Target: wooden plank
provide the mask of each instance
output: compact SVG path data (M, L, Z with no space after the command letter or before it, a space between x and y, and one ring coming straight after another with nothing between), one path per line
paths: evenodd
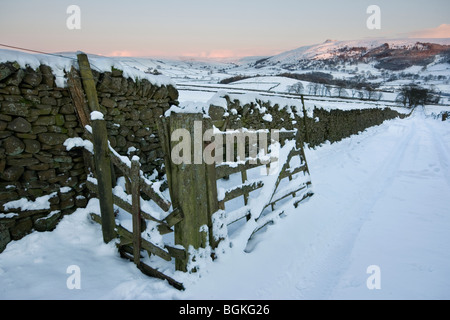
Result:
M173 227L174 226L178 223L183 220L184 216L181 210L182 209L177 208L164 219L169 227Z
M130 178L131 182L132 204L132 208L131 212L132 216L133 234L133 250L134 262L137 266L140 261L141 239L141 226L140 193L139 180L140 172L140 168L139 157L133 156L131 163L131 174Z
M153 254L154 254L167 261L171 261L171 256L168 252L157 246L146 240L141 238L141 248ZM117 232L121 237L133 240L133 233L121 226L117 226Z
M242 196L247 193L248 194L264 186L263 182L259 180L259 181L252 182L232 189L227 191L226 190L225 196L220 202L224 203L233 199L237 197Z
M165 247L169 253L173 258L180 259L185 259L186 257L186 252L184 249L176 248L171 246L165 245Z
M252 164L250 160L246 160L244 163L239 163L232 166L228 164L224 163L225 164L219 164L216 168L216 179L218 180L227 176L244 171L244 170L248 170L259 167L267 164L263 163L258 158L256 164ZM276 161L277 159L278 158L272 157L271 156L270 162Z
M88 106L85 99L84 92L82 86L81 80L77 70L72 66L71 70L68 74L68 86L70 95L73 102L77 117L84 128L91 124L89 114L90 114Z
M146 275L151 277L156 278L163 280L167 280L169 284L179 290L183 290L185 289L182 283L179 282L159 271L142 262L140 262L137 266L139 270ZM133 254L133 250L131 247L127 246L122 246L119 248L119 252L122 258L129 259L127 260L133 261L134 259Z
M302 165L293 169L294 170L286 170L282 172L281 172L280 176L282 180L283 179L287 177L291 178L292 176L296 174L301 172L305 172L307 171L307 167L305 163L304 165ZM289 179L291 180L293 179Z
M307 193L302 196L302 198L294 203L294 205L297 209L298 204L310 197L314 195L315 194L311 191L308 191Z
M137 267L145 274L152 277L161 279L163 280L167 280L170 285L179 290L185 290L183 284L179 282L159 271L153 268L142 262Z
M149 183L148 180L144 179L142 175L140 177L140 183L141 191L143 192L150 197L150 199L154 201L162 210L166 212L169 211L172 205L170 201L167 200L162 197L156 192L155 192L153 188L152 183Z
M111 167L107 128L105 120L95 120L90 122L92 122L95 167L95 173L98 181L99 189L98 196L99 196L102 220L102 230L104 243L109 243L115 236L114 230L115 222L113 204ZM88 101L88 105L91 111L100 111L95 83L87 56L84 54L78 54L78 60L81 76L84 88Z
M247 171L246 170L242 170L241 173L241 181L243 184L246 183L247 179L248 179L247 175ZM244 205L246 205L248 204L249 194L250 193L244 192L243 197L244 195Z
M173 225L170 225L165 222L158 219L154 217L149 213L145 211L141 207L141 215L144 219L156 222L159 224L158 228L161 234L166 234L174 231L169 228ZM115 205L127 212L131 214L132 210L132 206L130 203L114 194L113 195L113 200ZM98 194L98 189L97 185L88 180L87 179L86 185L91 192ZM178 218L173 218L176 219Z
M274 200L272 200L272 202L270 204L266 205L266 209L269 205L272 205L290 196L291 196L295 197L296 193L302 190L303 190L309 186L306 184L301 187L292 191L290 191L284 194L279 196Z

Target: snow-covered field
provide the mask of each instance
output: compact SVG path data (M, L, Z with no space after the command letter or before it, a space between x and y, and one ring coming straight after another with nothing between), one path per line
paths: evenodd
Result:
M306 149L315 195L297 209L287 208L285 217L254 238L245 252L229 249L197 274L187 275L175 273L175 277L185 283L186 291L179 292L163 281L146 277L131 262L121 259L114 244L103 244L100 226L87 219L89 211L98 211L98 201L92 199L87 209L79 209L73 214L64 218L53 232L33 233L21 240L10 243L0 257L0 299L277 299L450 299L450 211L448 205L450 190L450 124L427 117L422 109L417 109L411 117L404 120L395 119L334 144L326 144L314 150ZM81 288L70 290L67 285L73 264L81 271ZM368 290L367 280L374 275L367 272L369 266L377 266L380 289Z

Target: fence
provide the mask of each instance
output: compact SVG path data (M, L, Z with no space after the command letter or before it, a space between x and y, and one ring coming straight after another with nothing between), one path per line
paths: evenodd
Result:
M292 196L294 206L312 195L310 178L299 130L276 132L269 137L264 130L257 132L263 139L257 142L251 139L235 141L232 133L220 131L213 126L212 121L201 114L171 113L170 117L160 117L158 125L159 138L164 152L164 160L170 197L169 202L160 191L158 185L153 185L142 173L138 157L129 158L118 154L109 144L106 126L99 108L95 86L87 57L82 53L78 56L80 71L73 69L69 77L70 90L80 121L86 129L85 138L93 143L92 175L87 182L88 188L99 196L101 215L91 214L92 219L102 225L103 238L107 243L118 238L117 246L122 257L130 259L144 274L166 280L177 289L183 289L183 284L142 261L142 251L167 261L175 260L175 271L196 272L194 261L198 259L198 249L210 248L212 255L225 236L226 226L246 218L247 241L259 230L279 217L283 213L275 208L278 202ZM156 224L159 235L174 234L171 241L156 244L141 235L148 223ZM183 149L183 158L195 161L178 161L173 152L177 147L173 138L178 129L187 132L186 145L195 147ZM141 206L143 194L168 214L162 220ZM132 231L116 222L114 205L132 216ZM228 204L242 196L245 205L235 210L227 210ZM117 192L115 171L125 178L125 189ZM227 177L232 181L237 174L240 182L226 189L219 186ZM210 150L213 161L203 161L206 150ZM256 156L251 151L255 149L262 149ZM220 156L225 151L226 161ZM258 167L261 174L254 176ZM204 139L205 135L215 139ZM230 151L234 156L228 157Z
M177 270L190 271L189 262L197 260L195 249L210 247L213 251L226 236L226 227L245 218L247 222L244 242L248 241L256 232L279 217L284 212L274 209L277 203L291 196L295 206L312 195L311 181L302 143L299 138L299 130L275 132L268 139L268 132L261 130L253 133L260 137L266 135L263 141L247 140L248 132L244 130L243 139L234 139L236 131L222 132L215 128L210 119L204 118L202 114L173 113L167 118L160 118L160 137L166 157L165 161L168 181L173 206L178 208L183 212L184 218L175 228L175 241L188 250L188 256L176 263ZM211 139L203 139L201 149L191 148L184 150L187 154L182 154L185 160L201 159L197 163L179 161L173 151L177 150L179 143L176 133L180 129L188 131L184 139L190 139L187 144L194 146L199 138L210 137ZM245 205L233 210L227 210L227 204L241 196ZM235 183L227 188L219 187L224 178ZM208 162L204 158L208 155L206 151L211 152L214 163ZM255 155L250 150L263 150ZM210 135L214 131L214 140ZM230 150L234 155L229 156ZM227 161L223 161L224 155Z

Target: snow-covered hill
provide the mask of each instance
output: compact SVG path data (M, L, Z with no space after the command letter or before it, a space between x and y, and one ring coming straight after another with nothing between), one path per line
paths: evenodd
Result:
M425 50L424 44L435 44L443 46L450 46L450 39L415 39L409 38L407 39L397 39L393 40L383 39L359 40L343 41L328 40L323 43L309 46L305 46L270 57L266 62L273 63L281 63L283 64L294 63L299 60L326 60L345 55L348 57L363 55L373 50L387 45L390 49L397 50L414 50L415 48L419 50Z

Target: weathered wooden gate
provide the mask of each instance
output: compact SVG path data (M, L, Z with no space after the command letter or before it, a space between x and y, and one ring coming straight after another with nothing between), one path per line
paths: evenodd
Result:
M158 125L158 132L165 157L164 161L170 196L170 201L142 174L138 157L129 158L118 154L109 144L105 121L100 111L95 85L87 56L81 53L78 57L80 75L74 68L69 76L69 88L80 120L86 129L85 138L93 143L92 175L87 182L88 188L99 196L101 216L91 213L92 219L102 225L103 238L106 243L118 238L117 246L122 257L130 259L144 274L166 280L177 289L183 289L183 284L143 262L141 255L143 250L168 262L175 258L175 271L196 272L194 261L198 260L199 249L210 248L207 252L214 256L214 251L226 235L224 231L228 225L246 218L247 222L242 243L246 243L256 232L279 217L283 212L275 209L276 204L291 196L294 206L312 195L310 178L299 130L279 132L279 153L273 158L266 145L263 157L255 159L250 156L233 163L219 161L211 162L203 161L204 151L212 147L215 161L217 151L224 146L203 138L207 131L213 132L225 142L230 132L221 132L214 128L211 120L201 114L173 113L168 117L160 117ZM194 147L183 150L184 156L198 161L186 162L175 161L172 152L175 146L173 135L178 128L188 131L190 141L184 141ZM155 244L141 236L147 222L156 223L159 235L167 235L173 232L173 243ZM141 194L145 194L167 214L163 220L157 218L141 206ZM132 231L115 222L114 205L132 215ZM126 191L118 193L112 191L115 181L114 166L126 180ZM218 187L218 181L236 174L240 175L240 182L225 190ZM233 210L226 210L227 203L238 197L244 197L244 206ZM265 169L259 178L249 178L248 172L259 167ZM238 149L249 149L250 144L237 146ZM230 143L225 148L234 149L236 144ZM262 193L254 198L252 193L258 190ZM281 185L288 178L289 184ZM273 161L262 161L268 157ZM274 160L278 165L273 167ZM85 95L88 102L86 106Z
M172 113L169 117L160 119L159 134L164 151L167 176L173 205L183 212L184 220L175 226L175 240L177 245L182 245L188 253L184 260L177 262L177 270L189 271L189 261L197 259L195 250L209 246L213 252L222 239L225 227L246 217L248 223L241 242L245 243L259 230L279 217L284 212L275 210L276 203L292 196L294 207L312 195L311 182L309 171L300 137L299 130L276 132L281 143L276 157L266 149L261 158L247 157L238 161L224 162L217 158L217 152L224 148L228 150L239 148L249 151L249 142L239 146L239 142L232 142L225 145L218 145L215 141L226 141L230 132L221 132L214 127L210 119L204 118L203 114ZM189 153L185 158L193 160L188 163L173 160L173 152L180 141L178 136L173 134L180 129L188 130L188 145L195 146L201 138L201 147L193 147L182 151ZM217 183L222 179L235 174L240 174L240 182L227 189L219 188ZM238 197L244 197L244 205L232 211L226 209L226 203ZM249 179L248 171L259 167L263 173L260 177ZM209 163L205 160L204 150L214 150L213 155L217 161ZM258 190L263 193L256 197L251 197L251 193ZM215 139L203 139L215 131ZM290 182L281 187L286 179ZM271 212L265 212L268 207ZM267 157L272 160L267 162Z

